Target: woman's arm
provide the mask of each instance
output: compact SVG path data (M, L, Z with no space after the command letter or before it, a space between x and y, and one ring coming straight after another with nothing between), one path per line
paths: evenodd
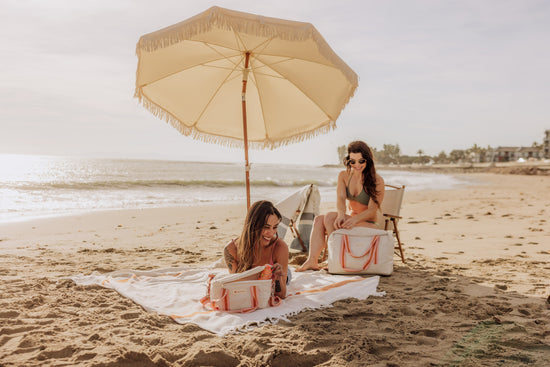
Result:
M337 216L334 222L334 227L338 229L338 228L342 228L342 225L346 219L346 201L347 197L346 188L346 179L348 175L346 171L341 171L338 176L337 187L337 199L336 203L337 211Z
M288 266L289 252L286 242L279 238L274 245L275 247L273 256L275 280L279 280L280 285L281 289L279 292L275 292L275 295L285 299L287 290L286 287Z
M230 243L225 246L224 251L224 258L226 265L228 268L230 273L235 273L237 268L238 263L237 258L237 249L234 241L233 239Z

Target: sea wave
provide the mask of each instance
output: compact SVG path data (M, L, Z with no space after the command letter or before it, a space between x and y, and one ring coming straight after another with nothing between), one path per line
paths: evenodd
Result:
M109 180L107 181L73 182L28 182L6 183L2 186L7 189L30 191L54 189L78 190L131 189L147 188L192 187L230 187L245 186L245 180ZM334 186L333 182L324 182L317 180L275 180L268 179L264 180L251 180L249 185L260 187L299 187L311 184L325 187Z

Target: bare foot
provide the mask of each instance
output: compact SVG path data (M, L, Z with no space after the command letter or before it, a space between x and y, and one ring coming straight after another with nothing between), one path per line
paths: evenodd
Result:
M300 272L308 270L320 270L320 269L319 265L315 262L306 261L306 262L296 269L295 271Z

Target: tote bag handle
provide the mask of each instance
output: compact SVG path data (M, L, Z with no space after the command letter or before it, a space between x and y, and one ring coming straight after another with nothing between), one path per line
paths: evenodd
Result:
M229 294L225 287L222 291L222 295L219 299L211 300L208 296L202 297L201 302L206 309L209 305L211 310L219 311L223 311L235 313L248 313L254 311L258 309L259 303L258 299L257 286L254 285L250 287L251 306L237 310L229 310Z
M380 236L377 235L373 236L372 240L369 247L364 254L360 255L356 255L352 253L349 242L349 238L347 234L343 234L340 249L340 258L341 266L344 271L351 272L355 272L365 270L371 263L378 264L378 247L380 239ZM347 268L345 262L346 254L348 254L352 257L357 259L365 257L368 255L368 257L364 265L361 269L355 269Z
M215 276L214 274L210 274L207 285L207 293L204 297L200 299L201 303L206 309L209 305L211 310L222 310L230 312L242 313L246 313L251 312L259 308L259 303L258 290L256 285L250 287L251 303L251 307L238 310L229 310L229 304L228 293L227 289L223 288L222 292L222 296L218 299L212 300L210 292L211 288L211 283ZM269 299L269 306L274 307L279 306L282 302L281 298L273 295L273 290L272 294Z

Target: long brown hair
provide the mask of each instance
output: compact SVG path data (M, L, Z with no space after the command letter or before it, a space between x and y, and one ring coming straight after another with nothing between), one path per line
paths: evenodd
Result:
M244 226L240 237L235 242L237 250L237 260L238 262L236 272L241 272L251 269L255 259L261 258L262 252L262 246L260 245L261 233L264 227L267 222L267 218L271 215L275 214L280 221L282 217L280 213L274 205L269 201L262 200L253 203L248 212L246 217Z
M348 144L348 155L344 159L344 165L347 167L348 173L351 169L350 159L349 155L352 153L361 153L362 158L366 160L366 166L362 173L362 178L363 188L370 198L379 206L380 204L376 196L380 193L376 189L376 172L372 150L364 141L354 141Z

